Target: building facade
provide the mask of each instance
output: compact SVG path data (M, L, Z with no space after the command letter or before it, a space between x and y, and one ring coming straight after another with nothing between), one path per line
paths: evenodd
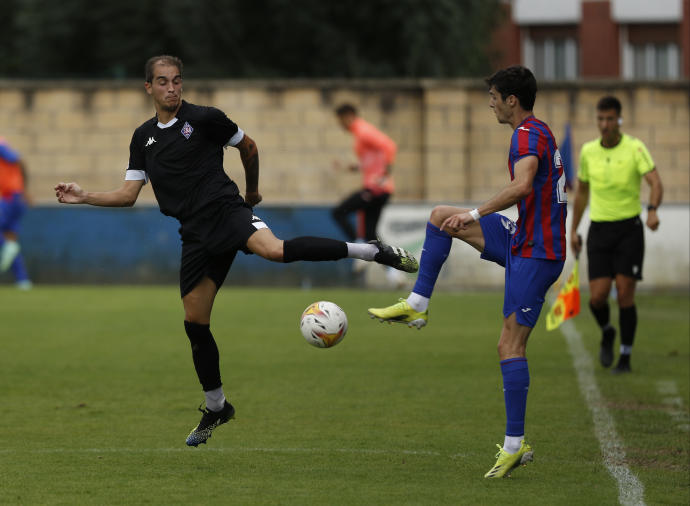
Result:
M503 4L504 21L495 36L496 67L520 63L532 69L539 80L565 80L607 78L644 81L688 79L690 75L690 0L544 0L506 0Z

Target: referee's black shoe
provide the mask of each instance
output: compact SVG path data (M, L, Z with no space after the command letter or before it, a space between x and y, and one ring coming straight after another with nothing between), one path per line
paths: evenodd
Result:
M368 242L374 244L379 250L374 257L374 261L380 264L386 265L405 272L413 273L418 271L419 267L417 260L410 252L398 247L388 245L377 239Z
M601 365L606 368L610 367L612 364L614 359L614 355L613 351L616 332L615 328L609 325L603 332L601 341L599 357Z
M191 431L186 440L186 445L196 447L202 443L206 443L208 438L210 438L213 430L220 425L225 423L234 418L235 410L231 404L225 401L224 407L219 411L212 411L208 409L199 409L202 413L201 419L198 425Z
M612 374L617 375L631 372L630 359L630 354L620 354L619 360L617 364L611 371Z

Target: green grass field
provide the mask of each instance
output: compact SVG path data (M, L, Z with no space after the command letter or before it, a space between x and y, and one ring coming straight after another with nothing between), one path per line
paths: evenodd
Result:
M535 461L504 480L485 480L482 475L495 463L495 443L502 443L505 423L501 376L495 349L500 327L501 294L436 294L432 303L430 325L420 331L369 320L366 307L391 304L401 293L335 290L223 289L217 298L212 329L219 344L225 389L237 410L237 418L215 432L208 445L186 448L184 439L200 417L196 409L203 399L192 365L177 288L171 287L38 287L28 293L0 287L0 504L297 504L390 505L411 504L617 504L619 487L605 466L590 410L579 388L575 366L562 332L545 332L543 315L531 337L528 351L531 379L527 417L527 438L535 450ZM594 362L594 378L626 453L625 463L643 485L645 504L686 504L690 501L688 414L689 394L689 296L641 294L638 299L639 323L631 376L615 377L597 365L598 333L587 309L573 322ZM318 299L333 300L348 312L350 332L337 347L323 350L309 346L300 335L297 319L308 303Z

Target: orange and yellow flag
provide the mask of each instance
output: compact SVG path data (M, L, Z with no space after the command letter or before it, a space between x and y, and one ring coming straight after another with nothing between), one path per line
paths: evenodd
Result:
M579 271L579 259L576 259L572 270L566 282L561 289L556 300L549 311L546 316L546 327L549 331L558 328L562 322L579 314L580 308Z

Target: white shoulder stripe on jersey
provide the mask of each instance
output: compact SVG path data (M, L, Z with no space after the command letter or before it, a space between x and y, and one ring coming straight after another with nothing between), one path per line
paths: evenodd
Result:
M264 221L260 218L254 215L252 217L252 225L258 230L262 229L263 228L268 228L268 227Z
M126 171L125 180L143 180L144 184L148 183L149 179L146 171L142 170L127 169Z
M238 131L232 136L224 147L232 146L236 146L243 138L244 134L243 130L238 127Z

